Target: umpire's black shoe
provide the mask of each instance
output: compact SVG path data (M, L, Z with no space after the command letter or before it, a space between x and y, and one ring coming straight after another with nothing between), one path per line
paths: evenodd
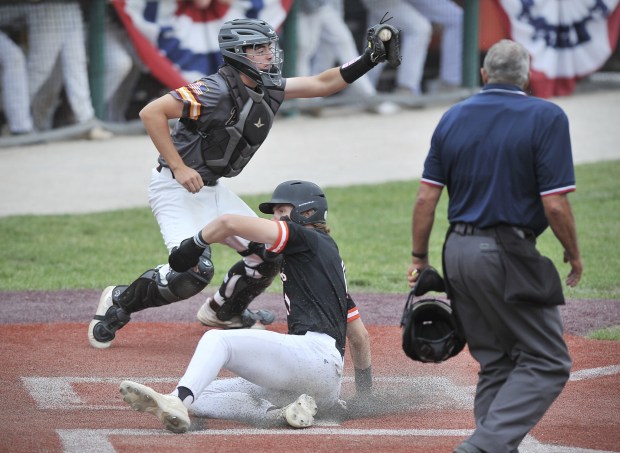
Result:
M88 328L88 336L89 342L94 348L103 349L110 347L116 331L128 323L130 319L130 315L121 308L114 305L112 297L115 286L109 286L102 293L96 313Z
M456 447L453 451L453 453L485 453L485 452L474 445L466 441L463 442L463 443Z

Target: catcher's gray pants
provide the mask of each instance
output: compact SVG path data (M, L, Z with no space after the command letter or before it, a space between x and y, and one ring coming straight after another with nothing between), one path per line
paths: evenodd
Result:
M476 429L468 441L485 451L497 453L515 451L522 440L541 418L562 390L570 375L571 360L564 340L560 314L557 306L548 306L528 304L507 304L503 298L505 277L498 248L494 237L487 236L461 235L453 232L447 239L445 251L445 272L452 290L453 305L462 323L470 353L479 362L480 368L474 406Z

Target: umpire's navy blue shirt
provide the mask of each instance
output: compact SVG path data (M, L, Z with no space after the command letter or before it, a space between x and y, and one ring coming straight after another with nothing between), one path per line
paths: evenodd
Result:
M448 188L449 197L448 218L451 223L464 222L483 228L506 224L528 228L540 235L548 225L540 196L563 193L576 190L568 121L561 108L551 102L528 96L515 85L487 84L481 92L455 105L444 114L436 128L432 137L430 150L425 162L422 183Z

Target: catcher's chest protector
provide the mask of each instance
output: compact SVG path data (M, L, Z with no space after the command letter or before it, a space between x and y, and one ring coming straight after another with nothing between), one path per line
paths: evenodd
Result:
M247 164L265 140L272 126L275 115L284 99L284 90L280 88L262 88L259 92L247 88L241 80L238 72L230 66L224 66L218 71L223 77L230 91L234 103L232 110L220 109L204 124L203 131L202 152L205 164L213 173L223 177L233 177L239 174ZM220 114L226 117L219 118Z

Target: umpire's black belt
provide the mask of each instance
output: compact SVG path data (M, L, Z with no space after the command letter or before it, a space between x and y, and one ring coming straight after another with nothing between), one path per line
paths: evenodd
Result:
M202 179L205 186L210 187L217 185L218 181L210 181ZM167 167L163 167L161 164L156 167L157 172L161 173L163 168L167 168L172 176L173 180L175 178L174 173Z
M485 229L478 228L471 224L465 223L456 223L452 225L452 231L460 235L483 236L491 237L495 237L496 235L495 227L483 228ZM511 226L507 226L511 228L519 237L524 238L530 235L529 231L519 227Z
M456 223L452 225L452 231L460 235L484 236L488 236L495 237L495 229L493 228L480 229L471 224L465 223Z

